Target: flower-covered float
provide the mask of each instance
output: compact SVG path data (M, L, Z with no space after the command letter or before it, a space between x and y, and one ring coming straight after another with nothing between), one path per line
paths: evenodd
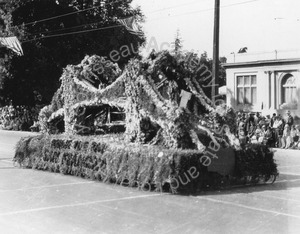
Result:
M232 184L267 181L277 175L277 171L272 152L266 146L254 145L241 146L234 134L236 127L236 118L234 110L226 108L224 102L214 103L206 95L201 86L201 80L204 74L196 64L201 61L190 55L173 55L166 51L152 54L148 58L131 60L123 71L115 64L103 57L97 56L86 56L80 64L67 66L61 78L61 86L55 94L51 104L41 110L39 117L42 135L23 139L18 143L14 160L24 167L63 173L152 190L178 192L182 191L195 192L203 189L225 187Z

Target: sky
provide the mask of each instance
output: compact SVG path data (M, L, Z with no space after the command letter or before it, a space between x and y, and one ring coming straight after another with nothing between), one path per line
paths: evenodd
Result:
M300 0L220 0L221 4L220 15L220 56L224 56L228 57L232 52L237 53L240 48L247 47L249 53L292 50L300 50ZM142 25L147 37L147 44L144 50L147 54L152 47L168 49L168 43L173 42L178 29L183 42L183 49L200 53L207 51L209 57L212 57L213 39L214 0L133 0L133 6L140 6L146 18L146 22Z

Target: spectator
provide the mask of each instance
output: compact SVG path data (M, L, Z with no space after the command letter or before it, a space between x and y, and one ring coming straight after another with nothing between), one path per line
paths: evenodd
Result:
M273 133L272 129L269 125L269 127L267 127L267 129L265 133L264 144L268 146L269 147L274 147L275 145Z
M252 125L252 129L255 124L254 114L252 113L250 113L247 118L246 121L246 131L248 135L249 132Z
M237 117L237 123L238 129L237 130L237 134L239 134L239 128L242 123L243 125L242 113L240 112L238 112Z
M251 139L253 139L257 136L255 136L255 132L256 128L255 127L254 122L251 121L250 124L249 129L247 133L248 133L247 136L248 141L251 142Z
M266 118L265 117L261 117L259 123L258 124L261 129L262 127L262 126L266 125Z
M282 135L283 123L279 116L276 116L273 126L272 125L275 135L275 147L281 147L281 141L280 139Z
M240 122L238 130L238 137L240 141L240 143L243 144L241 145L246 144L247 140L245 129L245 124L242 122Z
M0 129L11 130L16 130L16 131L20 130L24 131L28 131L30 126L32 125L37 118L38 117L39 109L33 108L35 109L30 109L24 106L18 106L14 107L11 105L9 106L5 106L0 108Z
M271 120L271 127L272 127L276 119L276 113L273 113Z
M297 131L295 126L293 125L291 128L290 138L291 144L290 143L290 148L293 148L295 144L295 142L299 141L298 140L297 135Z
M264 124L261 128L257 128L256 131L258 143L263 143L265 136L266 131L266 127Z
M294 148L299 149L300 149L300 126L298 125L295 126L296 130L296 137L294 143ZM297 138L297 142L296 140Z
M271 124L271 120L270 115L267 115L265 119L266 127L267 129L269 126L273 126Z
M248 143L264 144L269 147L290 148L296 149L300 149L300 125L294 125L294 119L289 110L286 113L287 115L285 119L279 114L277 116L274 112L271 118L270 115L262 116L259 112L253 113L238 113L237 123L238 125L236 135L240 141L241 145ZM248 117L244 118L245 114Z
M299 141L300 137L300 125L296 125L294 126L295 130L295 134L294 141L295 142Z
M281 120L283 124L282 126L284 126L281 128L285 128L284 127L286 123L285 119L280 115L282 114L278 114L278 116Z
M285 113L287 114L287 118L286 123L290 126L288 127L292 127L293 123L294 125L294 120L292 116L291 115L290 111L289 110Z
M259 112L256 112L256 115L254 116L254 120L256 127L258 125L260 120L261 120L261 116Z
M282 144L281 143L281 148L289 148L291 143L290 136L291 136L290 133L291 135L290 127L287 123L284 128L283 133L281 140Z

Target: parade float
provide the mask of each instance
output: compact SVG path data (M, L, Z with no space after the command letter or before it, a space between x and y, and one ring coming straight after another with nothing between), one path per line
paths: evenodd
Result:
M146 59L132 59L123 70L106 58L98 56L86 56L80 64L67 66L62 74L60 87L55 94L50 105L43 108L38 116L42 135L22 139L18 142L14 160L23 167L55 172L150 190L178 192L196 192L206 189L227 187L232 185L265 182L273 180L278 174L272 151L263 145L241 145L233 133L236 131L236 118L234 110L227 108L222 101L217 105L209 99L202 88L199 79L204 72L199 72L199 67L190 64L192 57L180 55L173 55L166 51L152 54Z

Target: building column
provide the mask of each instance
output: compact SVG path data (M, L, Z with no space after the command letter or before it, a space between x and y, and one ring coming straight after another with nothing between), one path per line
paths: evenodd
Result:
M273 100L274 102L274 80L272 76L273 73L274 75L274 71L265 71L265 74L267 74L267 90L266 88L267 92L266 94L267 96L267 100L264 106L264 109L271 110L274 105Z
M271 75L271 109L274 110L276 109L277 105L277 97L276 99L277 93L276 78L276 72L273 72L273 75Z

